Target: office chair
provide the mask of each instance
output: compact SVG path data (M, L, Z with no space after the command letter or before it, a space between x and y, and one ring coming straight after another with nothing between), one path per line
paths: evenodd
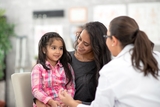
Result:
M15 96L16 106L17 107L33 107L33 96L31 92L31 72L25 72L21 73L15 73L11 75L11 79L12 83Z

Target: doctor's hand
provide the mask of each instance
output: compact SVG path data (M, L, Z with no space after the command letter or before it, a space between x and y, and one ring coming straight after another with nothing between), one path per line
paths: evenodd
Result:
M70 107L77 107L77 106L79 103L74 100L71 96L72 95L68 94L66 90L60 90L59 93L59 97L62 103L64 103L64 104L69 106Z
M75 100L77 103L82 104L82 101L78 100Z

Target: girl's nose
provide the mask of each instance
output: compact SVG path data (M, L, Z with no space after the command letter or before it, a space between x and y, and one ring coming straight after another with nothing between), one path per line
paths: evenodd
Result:
M61 50L60 49L56 49L56 53L60 53Z

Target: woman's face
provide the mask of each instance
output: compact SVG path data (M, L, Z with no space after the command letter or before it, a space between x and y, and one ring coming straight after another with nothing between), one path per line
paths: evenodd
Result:
M113 35L111 35L110 30L110 28L107 33L108 36L110 36L112 37L108 37L106 40L106 44L108 48L113 56L117 56L121 51L122 50L120 44L119 46L120 43L118 39Z
M84 29L81 33L78 39L78 44L76 48L78 53L82 55L91 53L92 51L90 40L90 38L88 32Z
M111 37L107 37L106 40L106 44L109 50L114 57L114 51L113 42ZM110 29L108 29L107 36L112 36L110 32Z

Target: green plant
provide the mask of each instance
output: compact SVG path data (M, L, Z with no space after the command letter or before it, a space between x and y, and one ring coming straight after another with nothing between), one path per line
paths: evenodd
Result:
M2 79L4 75L3 72L3 71L6 66L4 62L5 58L5 57L10 49L11 49L11 45L10 38L11 36L15 36L14 29L14 24L12 24L8 23L6 17L4 15L5 11L4 9L0 9L0 79Z

